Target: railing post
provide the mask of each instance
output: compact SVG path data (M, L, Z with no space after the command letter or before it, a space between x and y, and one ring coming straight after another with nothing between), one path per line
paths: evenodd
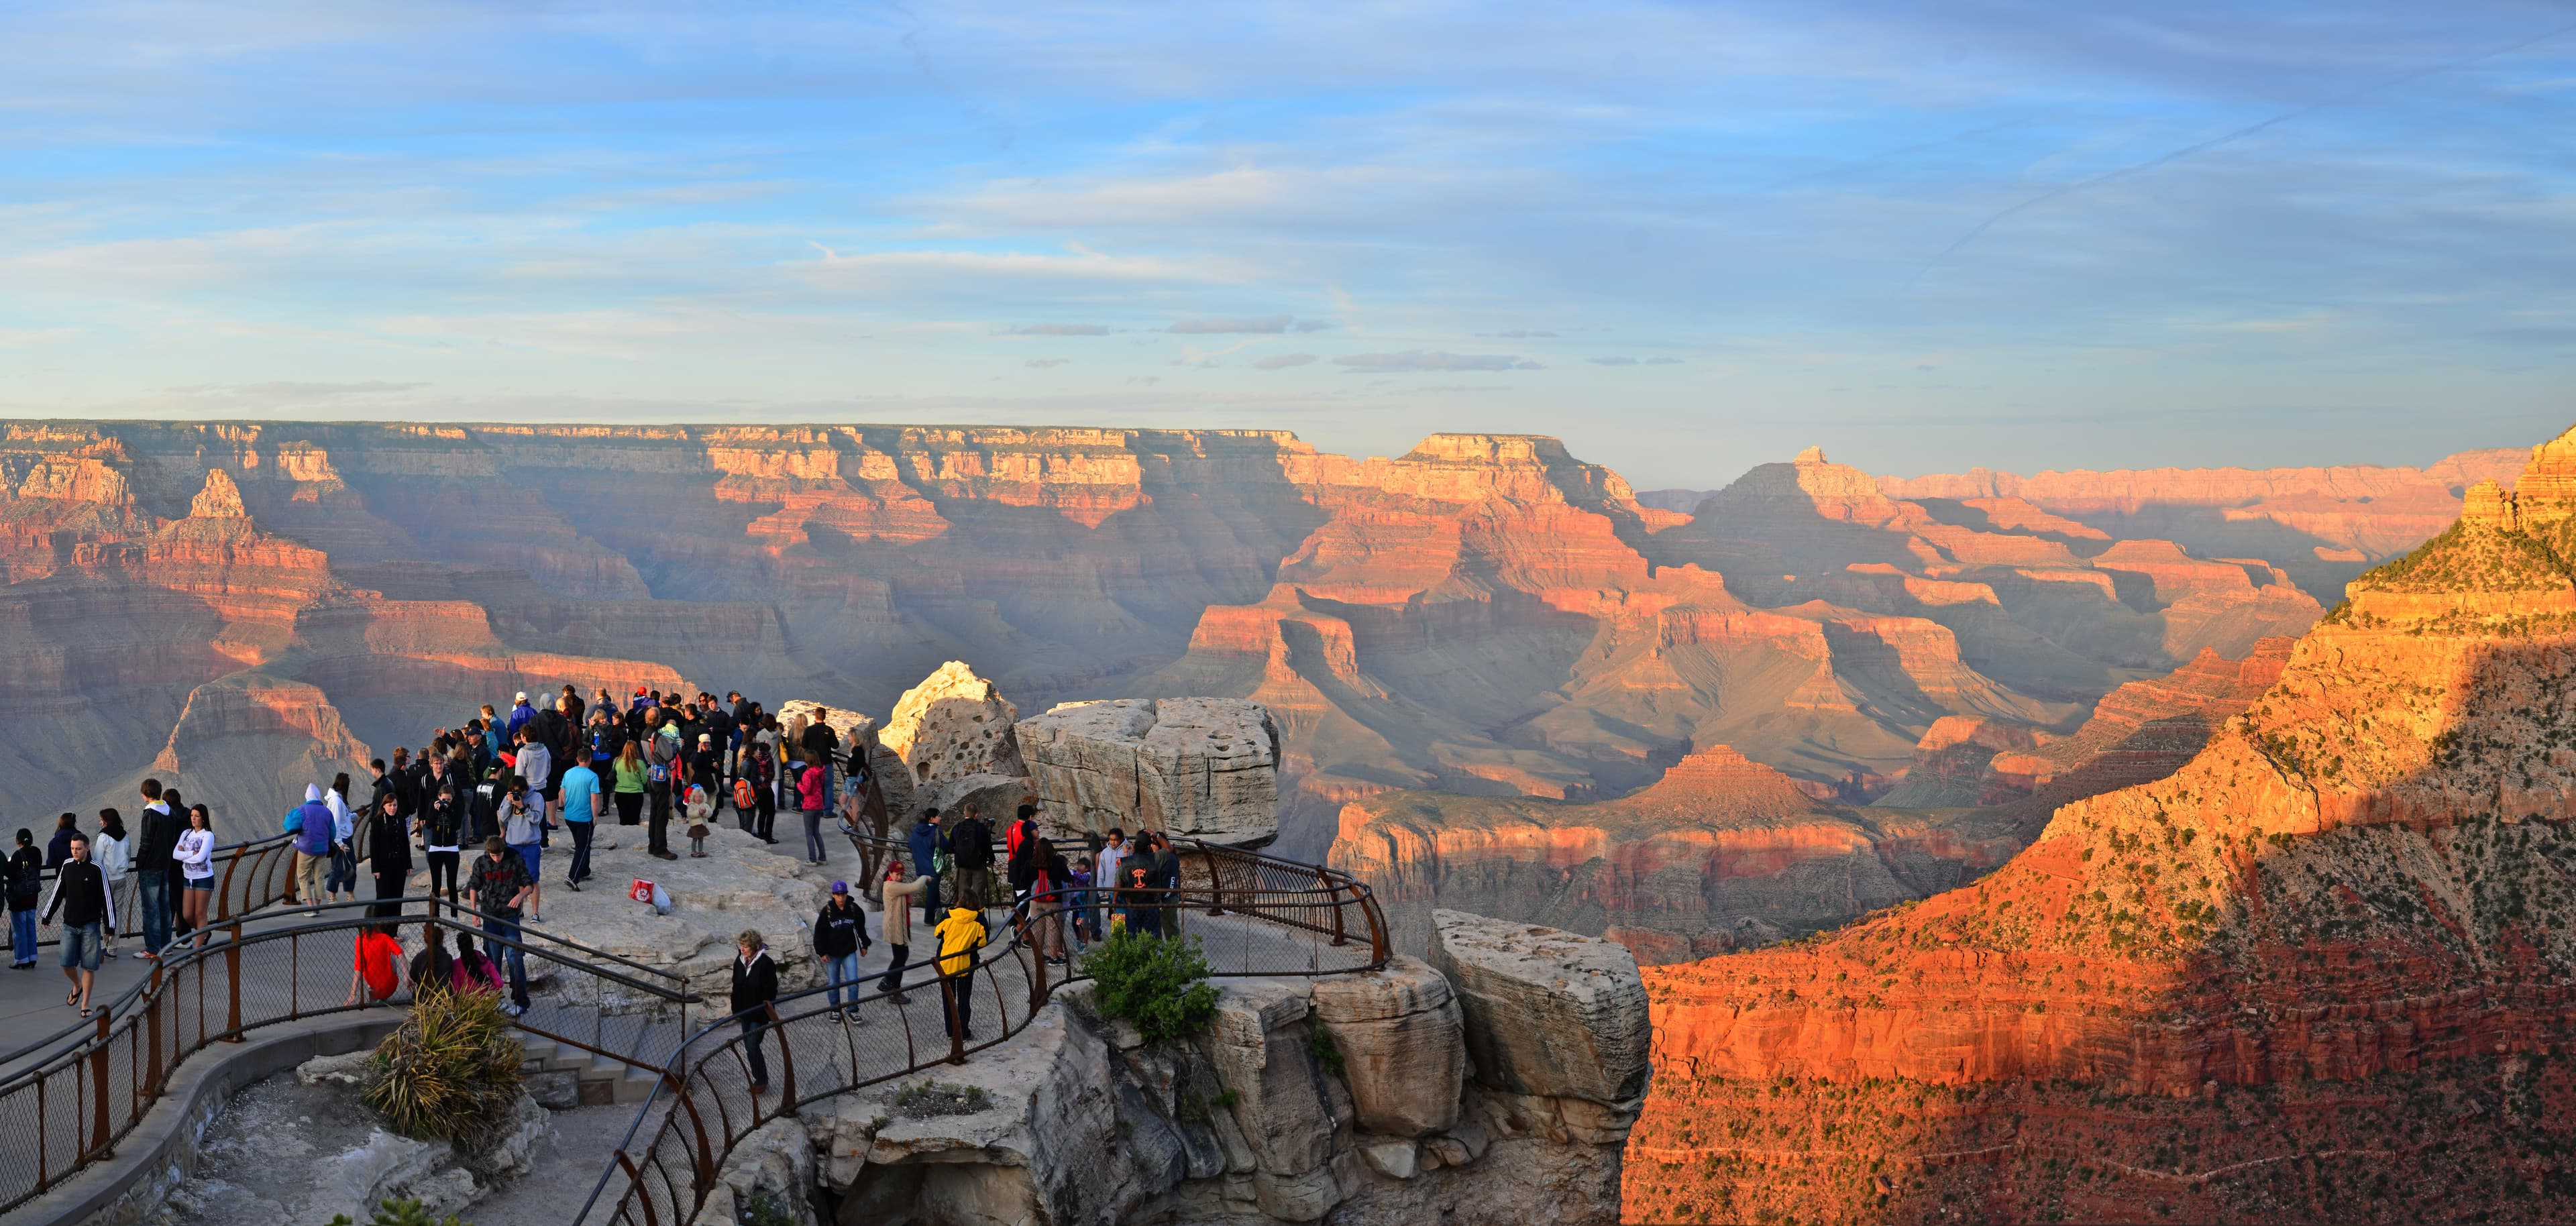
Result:
M1329 904L1332 914L1332 946L1339 947L1347 944L1342 905L1338 899L1339 889L1332 881L1328 872L1319 865L1316 871L1318 882L1333 900Z
M148 1034L150 1051L145 1084L150 1087L150 1097L157 1097L162 1087L163 1006L162 991L163 969L159 959L154 959L150 970L144 997L147 1002L144 1023Z
M208 918L213 919L231 919L232 910L230 906L231 896L230 886L235 871L242 857L242 853L238 850L226 859L223 877L216 890L217 914Z
M1029 1010L1032 1017L1042 1007L1049 993L1047 974L1048 959L1046 950L1049 943L1044 934L1048 931L1046 925L1057 922L1058 916L1052 912L1040 914L1040 900L1032 898L1031 913L1037 916L1037 938L1032 945L1035 955L1031 962L1031 972L1029 976Z
M784 1076L779 1105L781 1115L792 1115L797 1101L796 1086L796 1071L791 1042L783 1024L768 1023L767 1027L776 1035L784 1069ZM757 1112L755 1107L755 1122L757 1122Z
M94 1135L91 1144L85 1147L86 1161L108 1156L112 1131L108 1104L110 1057L109 1012L102 1010L97 1016L97 1032L91 1058Z
M227 1034L229 1042L244 1042L241 1032L243 1026L241 982L242 963L241 922L236 917L231 924L230 940L225 945L225 960L228 991Z

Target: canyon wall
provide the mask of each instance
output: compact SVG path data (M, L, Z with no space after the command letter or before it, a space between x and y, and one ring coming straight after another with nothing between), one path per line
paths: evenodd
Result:
M2059 806L2029 848L1974 884L1881 912L1815 941L1651 970L1658 1081L1630 1151L1625 1214L1637 1221L1795 1215L1823 1221L1926 1221L1957 1213L1996 1220L2396 1220L2478 1203L2510 1220L2555 1220L2576 1212L2576 1169L2560 1136L2576 1075L2565 1054L2576 1025L2575 835L2576 613L2554 603L2576 568L2576 518L2557 492L2576 471L2576 431L2531 453L2509 516L2502 500L2351 584L2351 596L2297 642L2268 688L2172 775Z
M1832 804L1867 804L1902 780L1933 724L1957 716L2050 735L2069 733L2118 685L2304 628L2320 608L2288 578L2297 560L2112 536L2017 495L1908 500L1817 452L1758 468L1687 514L1642 504L1619 476L1536 436L1443 434L1393 459L1330 456L1282 432L987 427L15 422L0 425L0 634L14 652L0 798L39 810L121 802L171 742L192 693L211 682L311 686L352 742L312 759L317 768L354 747L381 754L516 688L697 684L878 712L944 661L963 661L1033 712L1079 699L1253 699L1276 720L1282 853L1320 858L1347 803L1403 789L1579 801L1634 792L1695 749L1725 744ZM305 745L251 746L282 731L248 706L208 700L183 740L244 746L246 766L181 752L175 761L229 792L304 771Z

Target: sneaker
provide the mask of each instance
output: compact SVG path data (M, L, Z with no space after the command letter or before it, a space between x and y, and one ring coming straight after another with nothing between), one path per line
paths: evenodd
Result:
M133 959L140 960L151 960L157 958L153 952L139 950L130 955Z
M569 880L565 883L569 889L575 892L581 892L581 886L579 880Z

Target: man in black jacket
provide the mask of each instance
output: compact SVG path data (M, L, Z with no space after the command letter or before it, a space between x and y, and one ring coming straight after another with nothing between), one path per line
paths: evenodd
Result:
M175 880L181 869L172 855L186 823L162 799L163 788L157 779L144 779L140 785L144 806L138 817L138 841L131 860L137 878L138 896L142 919L144 948L135 955L138 959L157 959L161 949L169 945L176 907L173 892L182 885Z
M957 878L953 906L981 911L993 905L991 835L976 806L970 803L963 817L950 828L947 837Z
M91 1016L90 996L106 941L117 933L114 903L101 869L90 860L87 838L75 836L71 842L71 858L58 867L55 886L42 915L43 922L52 922L58 910L62 914L61 967L74 988L66 1004L77 1002L83 1019Z
M732 966L730 1005L744 1036L744 1045L752 1076L750 1087L756 1096L768 1088L768 1071L762 1047L766 1028L779 1020L774 1003L778 993L778 976L774 962L769 958L762 933L748 928L738 935L738 958Z

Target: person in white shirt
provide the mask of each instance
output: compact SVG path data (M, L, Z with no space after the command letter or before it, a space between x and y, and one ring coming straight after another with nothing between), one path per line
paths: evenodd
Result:
M101 870L118 915L136 914L129 892L133 887L129 884L133 842L117 809L107 808L100 811L100 831L91 843L91 857ZM109 955L113 955L114 935L109 935L105 941Z
M346 901L356 901L356 849L354 817L347 796L351 778L344 772L337 775L329 788L324 789L322 799L331 814L334 831L330 877L325 884L326 901L339 902L345 892Z
M1108 902L1117 896L1115 891L1124 886L1122 867L1129 854L1123 830L1114 826L1107 832L1105 844L1096 856L1094 901L1097 905L1094 928L1106 939L1109 917L1115 912Z
M182 914L196 930L198 947L203 948L211 935L205 924L216 883L212 860L215 847L215 837L206 807L199 803L188 810L189 829L180 835L172 857L181 866L184 880Z

